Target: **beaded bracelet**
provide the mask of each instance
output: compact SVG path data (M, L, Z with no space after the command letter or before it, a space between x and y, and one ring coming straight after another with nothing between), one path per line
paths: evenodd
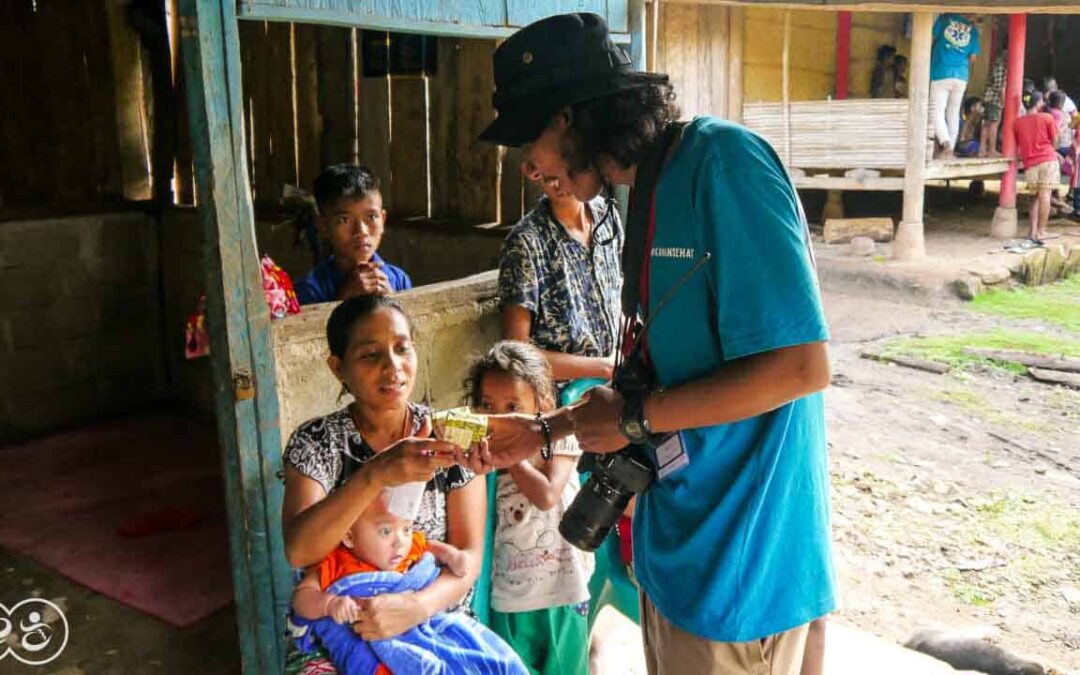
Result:
M552 432L548 421L543 418L541 413L537 411L536 418L541 426L545 441L544 445L541 449L541 457L546 461L551 461L553 456L552 441Z

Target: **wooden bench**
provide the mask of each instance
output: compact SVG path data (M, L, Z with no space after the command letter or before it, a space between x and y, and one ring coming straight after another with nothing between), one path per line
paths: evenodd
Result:
M907 158L909 102L905 99L849 99L782 103L750 103L743 106L743 123L769 140L788 168L796 187L809 189L902 191L904 186L903 174ZM925 180L965 178L1002 174L1008 167L1008 159L957 158L946 160L928 160ZM927 156L932 156L929 146Z

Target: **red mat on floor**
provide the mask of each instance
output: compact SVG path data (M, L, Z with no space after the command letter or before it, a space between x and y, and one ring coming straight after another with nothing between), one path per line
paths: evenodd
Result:
M186 627L228 604L232 598L227 526L218 445L214 426L178 417L161 415L112 422L0 449L4 489L0 491L0 546L27 556L100 593L179 627Z

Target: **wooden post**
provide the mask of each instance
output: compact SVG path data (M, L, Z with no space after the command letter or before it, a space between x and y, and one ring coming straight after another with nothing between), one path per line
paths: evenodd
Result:
M852 13L848 11L842 11L837 14L836 64L835 98L841 100L847 99L850 62L850 57L852 22Z
M732 5L729 9L728 54L727 61L728 65L727 80L728 92L727 97L727 117L730 121L741 123L743 118L742 112L744 96L743 63L745 19L745 8Z
M998 238L1006 239L1015 237L1017 233L1017 180L1016 141L1013 127L1020 108L1023 82L1026 41L1026 14L1014 14L1010 16L1008 46L1007 81L1003 105L1002 128L1003 139L1002 154L1006 157L1011 158L1008 170L1002 177L999 201L991 222L991 235Z
M931 45L932 31L935 15L931 12L916 12L914 16L910 63L907 162L905 167L902 217L893 246L893 257L899 260L919 259L925 257L923 222L928 125Z
M284 558L280 513L283 487L277 476L281 467L279 417L269 312L262 289L244 144L239 41L235 1L181 0L180 24L200 206L199 211L204 230L204 253L217 423L221 449L230 536L230 551L243 672L247 674L281 672L284 655L283 623L291 591L291 572Z
M785 164L790 168L791 164L791 153L792 139L790 97L790 54L791 32L791 9L786 9L784 15L782 50L782 88L781 97L784 128L784 143L783 152Z

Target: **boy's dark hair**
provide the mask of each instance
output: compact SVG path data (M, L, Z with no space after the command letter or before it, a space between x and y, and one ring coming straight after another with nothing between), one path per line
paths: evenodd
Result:
M678 120L679 112L673 87L667 83L658 83L624 90L572 104L567 143L562 149L571 175L597 167L600 156L608 156L623 168L637 164L644 159L646 154L667 124Z
M1025 93L1022 99L1025 109L1029 111L1036 109L1043 100L1043 92L1034 89L1033 91Z
M1066 99L1065 93L1059 89L1049 93L1047 97L1047 103L1051 108L1060 110L1063 106Z
M330 205L339 200L348 197L360 199L373 193L379 193L380 183L378 178L369 168L354 164L335 164L327 167L316 177L313 183L313 195L320 209Z
M502 340L494 344L488 352L471 366L465 384L466 400L474 409L481 405L483 378L489 372L497 372L508 373L528 383L535 393L540 411L553 409L555 405L554 390L550 365L540 350L530 344L513 340Z
M894 65L898 68L903 63L907 63L908 60L906 56L901 54L896 54L894 61Z
M876 59L879 63L884 63L887 58L896 54L896 47L888 44L883 44L878 47Z
M1022 90L1026 92L1030 92L1035 90L1035 83L1033 79L1029 78L1024 78Z
M367 318L379 309L389 308L399 312L404 318L409 328L410 335L414 332L411 320L408 314L399 302L387 296L374 295L354 296L343 301L333 310L328 320L326 330L327 340L331 354L339 358L343 358L348 348L349 335L352 328L357 322Z
M1044 91L1049 91L1058 89L1056 77L1052 75L1049 75L1043 78Z
M965 116L971 115L971 111L975 106L977 104L982 104L982 99L977 96L972 96L964 100L963 106L963 111Z

